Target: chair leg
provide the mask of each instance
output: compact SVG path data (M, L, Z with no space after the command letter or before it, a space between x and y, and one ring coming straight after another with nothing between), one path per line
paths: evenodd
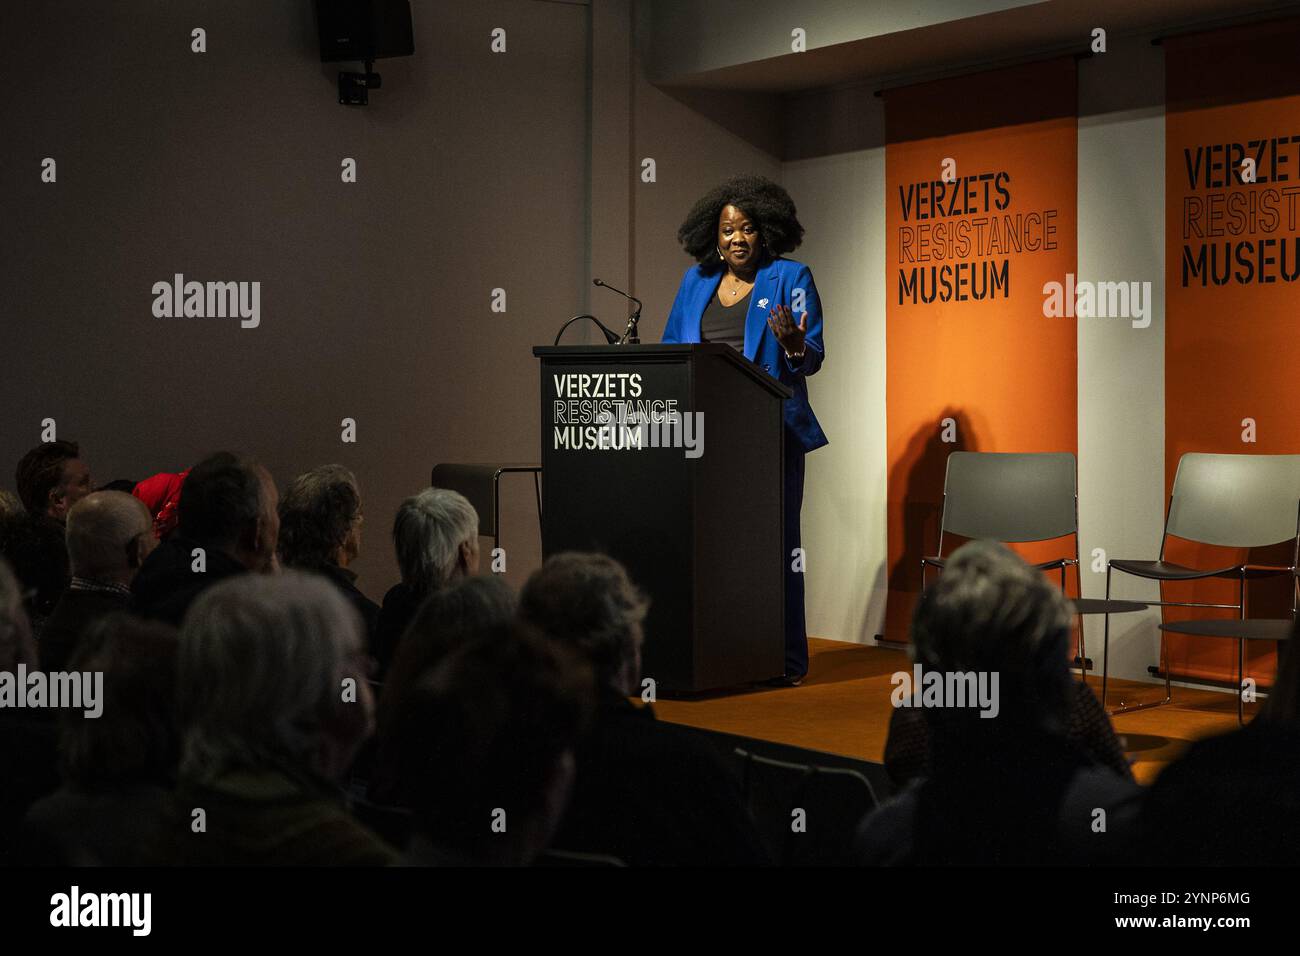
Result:
M1236 695L1239 726L1244 726L1244 649L1245 643L1244 638L1238 637L1238 659ZM1245 620L1245 595L1244 591L1245 575L1243 570L1239 580L1239 619Z
M1168 652L1168 635L1162 632L1161 639L1161 652L1162 666L1165 676L1165 696L1164 700L1155 705L1167 704L1172 701L1172 692L1170 660ZM1157 586L1161 588L1161 600L1163 600L1163 582Z
M1172 700L1170 659L1168 653L1168 643L1165 635L1161 639L1162 653L1166 695L1163 703L1170 703Z
M1123 703L1113 711L1105 711L1111 716L1162 706L1172 702L1171 679L1169 671L1166 641L1162 635L1160 657L1165 676L1165 697L1161 700L1127 706ZM1102 705L1105 710L1107 673L1108 669L1109 615L1105 615L1103 667L1103 690ZM1110 600L1111 584L1111 569L1108 564L1107 577L1106 598Z
M501 522L500 499L499 489L500 485L500 470L493 476L494 519L494 545L492 557L494 561L500 548L500 526Z
M1082 680L1086 683L1086 672L1082 647L1083 624L1081 616L1077 616L1079 626L1080 640L1078 656L1079 667ZM1067 579L1067 566L1063 563L1060 567L1060 571L1061 581L1060 585L1062 593L1068 600Z
M1108 672L1109 635L1109 612L1103 615L1104 622L1103 647L1102 704L1103 712L1106 707ZM1111 569L1108 563L1106 575L1106 600L1110 600L1111 584Z
M1085 686L1088 672L1086 648L1086 621L1081 615L1079 621L1079 648L1081 679ZM1080 599L1083 597L1082 592L1081 569L1076 553L1076 575L1077 595Z
M1078 648L1080 668L1080 679L1086 686L1086 681L1088 673L1088 660L1086 652L1085 625L1085 620L1081 616L1079 619L1079 635Z

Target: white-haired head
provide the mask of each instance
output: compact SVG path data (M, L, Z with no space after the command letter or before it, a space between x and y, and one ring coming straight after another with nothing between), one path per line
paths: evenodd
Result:
M220 582L203 593L188 612L181 631L178 694L183 710L184 736L180 775L188 781L203 783L231 770L275 767L335 778L347 768L361 743L373 731L373 700L366 677L367 664L359 615L333 584L313 573L289 571L276 575L243 574Z
M393 540L402 581L419 594L432 593L460 575L476 573L478 565L478 516L470 502L457 492L448 489L430 488L403 501L394 520Z

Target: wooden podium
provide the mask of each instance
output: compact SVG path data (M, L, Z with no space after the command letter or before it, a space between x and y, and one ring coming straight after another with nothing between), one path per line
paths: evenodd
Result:
M542 539L544 556L571 550L604 552L624 563L633 581L652 599L645 629L642 675L655 681L657 692L698 692L777 677L784 671L784 566L792 557L783 554L783 402L792 391L724 344L534 347L541 361ZM674 411L680 417L677 426L662 424Z

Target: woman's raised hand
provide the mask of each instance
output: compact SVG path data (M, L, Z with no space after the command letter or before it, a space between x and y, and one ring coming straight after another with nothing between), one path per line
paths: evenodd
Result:
M769 311L767 323L787 354L796 355L803 353L805 338L807 331L807 312L802 313L798 324L794 324L792 310L787 305L779 304Z

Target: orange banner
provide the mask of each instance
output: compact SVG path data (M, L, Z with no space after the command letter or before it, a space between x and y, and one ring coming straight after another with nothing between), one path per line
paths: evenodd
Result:
M1073 293L1076 262L1077 134L1075 62L1065 58L887 91L886 95L886 194L888 541L889 570L885 638L904 641L920 580L920 557L935 554L947 456L953 451L1077 451L1077 361ZM1075 553L1072 539L1020 549L1036 561ZM1059 313L1053 314L1044 288L1057 282Z
M1296 388L1300 343L1296 325L1300 307L1300 74L1295 62L1300 43L1300 20L1287 20L1166 39L1166 491L1170 490L1180 456L1188 452L1268 454L1300 453L1300 393ZM1236 682L1237 650L1235 641L1172 636L1166 645L1173 674ZM1290 564L1290 552L1251 553L1179 543L1166 554L1170 560L1206 567L1224 566L1248 556L1253 563ZM1275 579L1247 587L1247 616L1273 617L1290 615L1289 582ZM1166 599L1236 604L1237 585L1227 580L1165 586ZM1248 674L1267 683L1275 666L1272 644L1249 648ZM1170 608L1166 619L1237 614Z

